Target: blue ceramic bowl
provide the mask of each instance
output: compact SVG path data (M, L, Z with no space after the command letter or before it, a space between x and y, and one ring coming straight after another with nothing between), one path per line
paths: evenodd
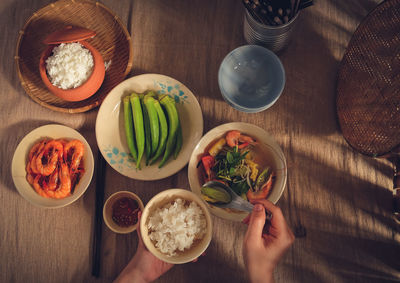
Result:
M247 45L236 48L232 51L224 58L219 69L218 78L219 86L223 97L227 103L236 109L244 112L253 113L262 111L272 106L280 96L284 88L285 82L285 72L282 64L278 57L271 51L263 47L256 45Z

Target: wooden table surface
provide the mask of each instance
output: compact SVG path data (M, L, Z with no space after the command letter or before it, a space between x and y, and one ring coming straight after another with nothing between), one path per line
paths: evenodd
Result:
M204 133L223 123L241 121L258 125L272 134L282 148L288 163L288 183L284 193L278 203L291 227L299 236L276 269L275 276L277 282L383 282L400 281L400 238L398 230L391 217L392 167L388 161L362 156L351 149L342 137L336 117L335 90L338 68L348 42L359 23L377 4L378 0L319 1L301 14L291 43L287 49L279 55L286 72L286 84L283 94L273 107L258 114L246 114L233 109L223 101L218 87L217 76L219 65L228 52L246 43L243 37L243 22L244 8L240 0L203 1L153 0L103 0L102 2L117 14L132 35L133 51L133 68L128 77L146 73L161 73L177 79L190 88L200 103L204 118ZM24 91L17 76L14 58L18 35L26 20L36 11L52 1L46 0L1 0L0 5L0 95L0 152L2 160L0 186L0 282L109 282L115 278L135 253L137 242L137 234L117 235L103 225L100 279L91 276L95 202L95 177L84 195L71 205L58 209L41 209L32 205L18 194L11 176L11 161L18 142L32 130L45 124L59 123L76 129L86 138L96 155L97 149L94 127L98 109L78 114L69 114L52 111L37 104ZM198 262L176 266L156 282L247 282L241 250L246 225L213 217L213 239L206 253ZM173 176L153 182L138 181L124 177L107 165L105 181L105 197L119 190L129 190L139 194L145 203L159 191L173 187L189 188L186 167ZM303 229L307 232L303 238L299 232Z

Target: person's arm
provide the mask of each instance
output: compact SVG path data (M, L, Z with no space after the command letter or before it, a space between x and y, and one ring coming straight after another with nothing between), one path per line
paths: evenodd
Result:
M128 264L119 275L114 282L119 283L126 283L130 282L139 283L144 283L151 282L155 280L163 274L173 267L173 264L167 263L160 260L150 253L145 246L141 237L140 230L140 220L141 214L139 211L139 221L137 230L138 240L138 245L137 250L134 256Z
M257 283L261 282L266 283L274 282L273 271L281 258L294 241L294 236L287 224L284 218L280 208L276 206L267 200L259 200L253 203L255 204L253 211L250 216L246 218L243 222L249 225L244 239L243 248L243 255L249 278L252 283ZM268 234L263 234L263 229L266 219L265 208L273 214Z

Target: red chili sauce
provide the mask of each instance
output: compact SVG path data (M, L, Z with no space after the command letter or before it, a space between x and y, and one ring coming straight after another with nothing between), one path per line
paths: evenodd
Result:
M139 206L136 200L133 199L128 197L124 197L119 199L113 204L112 211L113 209L112 217L113 221L118 225L122 227L126 227L134 225L138 222L138 213L140 210Z

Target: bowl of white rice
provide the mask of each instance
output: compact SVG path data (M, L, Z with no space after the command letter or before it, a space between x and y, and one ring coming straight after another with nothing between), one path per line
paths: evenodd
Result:
M168 189L157 194L148 202L143 211L140 222L140 231L144 244L150 252L160 260L174 264L181 264L193 261L200 256L207 249L212 237L212 223L209 211L202 200L195 194L190 191L183 189Z
M61 99L68 101L79 101L84 100L96 93L103 83L105 75L105 68L103 59L99 51L83 39L95 36L95 32L87 29L69 26L61 31L57 31L46 38L44 42L49 44L47 48L42 54L39 63L39 70L42 80L47 88L51 92Z

